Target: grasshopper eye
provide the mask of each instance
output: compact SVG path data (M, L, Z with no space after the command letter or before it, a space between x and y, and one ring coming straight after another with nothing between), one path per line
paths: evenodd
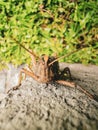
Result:
M50 63L56 59L52 56L50 57L49 58L48 62Z

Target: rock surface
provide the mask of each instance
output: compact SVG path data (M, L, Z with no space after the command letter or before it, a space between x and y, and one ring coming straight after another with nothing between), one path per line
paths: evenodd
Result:
M98 102L89 98L89 97L80 91L76 88L70 88L66 86L67 87L57 84L48 84L48 87L46 84L42 84L38 83L28 76L25 81L23 79L22 84L18 90L12 91L11 90L9 94L5 94L2 90L0 96L0 130L72 130L98 130ZM70 68L72 75L74 83L75 82L80 85L91 93L91 94L96 95L96 100L98 96L98 66L92 66L94 65L86 66L78 64L67 64L63 63L65 64L61 64L61 68L63 68L67 66ZM5 76L7 73L6 71Z

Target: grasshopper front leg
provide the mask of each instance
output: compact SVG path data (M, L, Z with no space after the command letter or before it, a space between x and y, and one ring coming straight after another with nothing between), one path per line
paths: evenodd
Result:
M66 74L68 76L71 81L72 79L72 78L70 70L68 67L66 67L62 70L64 71L61 71L60 76L61 78L65 76L63 75Z
M20 72L19 76L18 85L7 91L8 94L9 92L9 91L18 89L20 87L22 79L22 75L24 72L26 78L26 74L27 75L33 78L38 81L39 77L34 74L33 72L29 71L28 70L23 68Z
M21 84L22 79L22 75L24 72L26 78L26 75L28 75L32 77L37 80L38 78L33 72L30 66L29 69L30 71L27 70L23 68L22 69L20 72L19 76L18 85L13 88L13 90L15 90L19 88ZM38 57L34 54L35 53L31 51L33 50L29 50L31 59L32 59L32 64L34 69L36 66L36 57Z

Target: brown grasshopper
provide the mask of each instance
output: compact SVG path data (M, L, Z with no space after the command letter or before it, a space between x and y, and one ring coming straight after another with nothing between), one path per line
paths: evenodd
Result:
M30 55L32 60L32 65L33 65L32 69L30 66L29 69L30 70L28 70L24 68L22 69L20 73L19 82L17 86L13 88L13 90L18 89L21 84L22 77L22 73L26 73L24 74L27 75L31 77L35 80L41 83L47 83L47 84L53 81L54 82L67 86L74 88L78 86L79 90L80 90L87 95L92 99L94 99L94 96L80 86L76 85L74 82L70 82L65 80L64 79L66 73L68 78L69 77L71 80L71 76L70 69L68 67L64 68L65 69L61 71L59 67L59 63L58 60L64 57L66 56L63 56L58 58L55 56L48 56L44 54L40 57L38 57L30 50L29 50L23 46L23 45L19 43L14 39L19 45L27 51L28 51ZM67 56L70 55L69 53ZM74 52L76 52L75 50Z

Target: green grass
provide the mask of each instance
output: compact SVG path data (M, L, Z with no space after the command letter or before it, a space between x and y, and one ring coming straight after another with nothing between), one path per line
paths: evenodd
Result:
M51 55L55 53L59 56L66 55L75 50L77 50L80 48L84 48L63 59L61 61L67 62L74 63L93 64L98 65L98 10L98 0L90 0L86 1L82 0L77 0L76 2L69 0L0 0L0 58L1 64L10 63L12 63L18 65L25 63L30 63L30 61L29 54L17 44L14 38L20 43L22 44L29 49L32 49L39 56L44 53L44 54Z

